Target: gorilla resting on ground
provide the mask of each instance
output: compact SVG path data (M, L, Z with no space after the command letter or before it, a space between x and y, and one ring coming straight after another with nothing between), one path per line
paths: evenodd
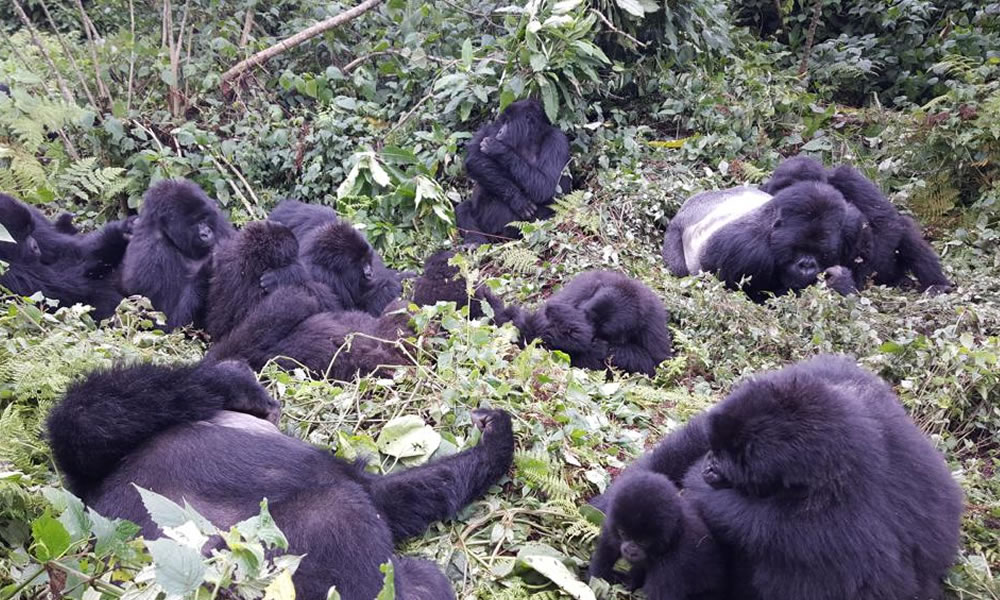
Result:
M724 600L726 576L721 550L695 509L678 493L678 489L666 476L648 471L637 470L624 476L616 482L608 501L609 507L595 552L591 559L589 575L611 582L626 582L632 590L642 588L649 600ZM626 579L612 569L620 556L632 565Z
M378 317L392 301L400 297L402 290L401 280L408 275L388 268L361 233L345 221L340 220L331 207L306 204L297 200L285 199L271 213L267 219L289 226L299 240L303 261L313 278L329 286L341 299L342 309L362 310Z
M608 364L627 372L655 375L656 367L672 354L672 341L667 325L669 317L661 300L645 285L620 273L607 271L591 271L579 275L550 298L538 309L530 311L514 306L504 308L491 294L485 298L494 306L496 323L501 324L509 320L517 326L522 340L528 342L537 338L548 348L564 351L571 356L571 365L591 369L605 369Z
M797 181L816 181L828 183L839 190L847 202L857 208L866 218L872 233L872 249L866 259L852 267L856 274L856 280L864 283L870 278L878 285L909 287L913 285L910 274L917 278L917 289L934 293L949 292L952 285L943 272L936 252L923 237L917 224L909 217L900 214L893 204L884 196L875 184L847 164L827 171L819 162L805 156L797 156L780 163L771 179L760 188L767 193L774 194Z
M855 270L857 263L869 260L873 245L871 228L862 212L847 202L838 190L829 185L812 181L801 181L783 188L773 196L755 188L744 187L699 193L687 200L671 221L666 231L662 253L668 267L675 276L686 276L703 271L715 273L730 289L743 289L754 301L763 301L770 294L778 295L810 286L822 272L828 277L828 284L842 294L852 293L863 284L862 272Z
M554 212L548 207L560 187L562 192L570 191L568 177L560 182L560 174L569 160L569 144L565 134L551 124L538 101L529 99L515 102L508 106L496 121L483 126L467 144L466 171L476 184L471 198L456 206L457 225L465 240L471 243L500 242L518 237L518 229L508 226L509 222L550 218Z
M0 220L15 242L0 242L0 259L8 264L7 269L0 277L0 285L17 294L27 296L39 292L65 306L81 303L94 307L93 318L102 319L112 315L122 298L112 282L112 275L117 264L115 256L128 241L125 222L111 223L87 241L77 240L80 244L55 253L51 263L44 262L40 240L50 243L54 230L51 223L35 210L7 195L0 194Z
M379 565L391 560L394 564L396 597L402 600L440 600L455 597L449 581L433 563L394 555L394 544L421 533L434 521L448 518L484 493L510 469L515 444L509 414L498 410L473 411L473 420L483 433L478 446L422 466L383 476L369 474L360 463L350 463L283 433L262 417L274 415L276 406L246 367L235 361L189 367L135 366L99 371L70 387L64 400L49 414L48 431L56 461L70 489L103 516L128 519L140 525L146 539L159 536L133 484L189 504L223 530L258 513L260 500L267 497L271 514L289 541L289 553L305 555L293 579L299 599L323 600L333 585L345 600L372 600L383 585Z
M300 285L318 300L322 310L335 311L341 310L341 305L332 290L312 280L299 260L299 244L293 232L282 224L271 221L250 222L235 235L219 244L214 254L211 281L209 286L206 330L216 343L239 324L263 300L267 293L285 285Z
M195 183L185 180L164 180L155 184L146 192L144 202L122 266L122 288L127 295L138 294L149 298L155 309L166 313L168 329L193 323L200 327L204 318L204 307L211 271L211 255L216 243L231 236L234 230L215 204Z
M684 487L683 497L693 504L729 557L733 597L742 600L904 600L941 598L941 581L957 556L963 497L941 454L912 422L887 384L842 356L822 356L773 372L760 375L736 387L727 398L668 437L626 471L621 480L636 471L659 472ZM607 494L595 501L599 507L615 497L616 480Z
M257 371L272 358L284 357L278 362L288 368L303 365L321 376L339 380L351 380L358 372L365 374L378 371L384 366L410 364L410 360L397 341L408 332L409 314L391 310L378 318L361 311L330 309L337 302L327 287L312 280L295 260L294 247L295 238L285 226L271 222L252 223L219 250L219 271L213 280L211 298L219 304L209 307L209 329L218 337L207 355L212 360L243 359Z

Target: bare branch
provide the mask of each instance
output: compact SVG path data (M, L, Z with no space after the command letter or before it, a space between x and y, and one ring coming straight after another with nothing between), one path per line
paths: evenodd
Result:
M639 41L638 39L619 29L598 10L591 8L591 12L598 16L603 23L613 32L619 34L632 42L641 48L645 48L649 43Z
M113 100L110 92L104 83L101 73L101 66L96 47L97 40L100 36L85 9L81 0L74 0L80 14L83 25L88 41L88 45L93 63L97 88L98 96L107 100L108 106L111 106Z
M799 67L798 74L800 77L806 75L810 56L812 50L816 32L822 13L823 0L814 0L812 16L807 34L802 60Z
M91 105L98 109L99 107L89 87L83 74L75 60L73 53L71 52L53 19L44 0L39 0L40 5L52 30L69 61L76 76L84 91Z
M251 4L247 9L243 27L239 43L239 48L244 48L248 44L254 23L254 12L255 4Z
M43 45L27 15L17 0L12 0L16 11L23 24L28 31L34 44L39 50L53 72L65 101L70 104L75 104L75 100L66 83L51 57Z
M380 4L384 0L366 0L360 4L339 14L315 24L306 29L259 52L240 62L224 73L221 79L221 86L223 93L227 93L233 80L236 79L249 69L261 65L273 57L285 51L295 47L324 32L354 19Z
M133 0L128 0L130 21L130 31L131 41L127 90L126 115L130 114L131 110L131 104L133 95L133 91L134 70L136 58L135 47L136 42L135 31L135 24L134 5Z

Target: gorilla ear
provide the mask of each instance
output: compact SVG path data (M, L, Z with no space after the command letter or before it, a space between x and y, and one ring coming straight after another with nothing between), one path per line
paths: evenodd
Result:
M737 419L723 412L714 412L709 417L709 431L710 443L713 448L731 446L741 430L741 422Z

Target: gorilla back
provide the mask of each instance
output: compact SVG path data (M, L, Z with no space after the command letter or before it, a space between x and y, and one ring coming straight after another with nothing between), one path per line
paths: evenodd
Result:
M69 391L49 425L54 447L65 448L71 443L75 460L58 461L68 481L86 480L88 473L102 472L85 464L90 449L102 460L111 457L103 448L114 446L128 454L91 492L84 489L84 501L102 514L138 522L147 538L160 535L144 507L133 483L178 501L185 499L216 526L226 528L258 513L260 499L267 497L271 513L289 541L289 552L306 555L294 577L297 595L305 600L323 600L332 585L345 600L371 600L383 586L379 565L391 560L395 565L397 599L437 600L455 597L441 570L423 561L394 556L394 543L423 532L431 522L449 517L481 495L509 469L515 445L508 413L494 410L473 411L473 422L484 431L478 446L437 461L385 476L369 475L360 463L349 463L297 439L285 436L270 422L243 412L220 410L202 417L205 407L219 405L214 394L151 392L145 386L146 371L125 368L97 373ZM81 427L108 415L87 414L94 390L105 390L97 406L115 417L111 432L97 431L88 439L79 439ZM140 394L157 396L151 400L164 418L170 405L177 405L172 421L160 420L161 428L144 442L134 432L150 430ZM205 382L214 393L228 386L223 374L231 363L220 363L203 367L222 370L217 380ZM189 372L177 372L175 385L185 385ZM131 450L126 439L139 444Z

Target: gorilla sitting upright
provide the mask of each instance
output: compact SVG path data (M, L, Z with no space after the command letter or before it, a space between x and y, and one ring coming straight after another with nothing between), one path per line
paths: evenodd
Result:
M801 180L784 187L774 195L754 188L744 187L700 193L687 200L670 223L666 231L662 253L668 267L676 276L684 276L704 271L714 273L732 289L743 289L755 302L814 284L821 273L827 274L829 285L842 294L852 293L864 284L863 273L856 265L869 261L873 250L872 230L864 214L846 200L836 188L818 181Z
M430 562L394 555L395 544L422 533L432 522L448 518L482 495L507 472L513 460L514 442L510 414L499 410L473 410L472 420L483 433L478 446L424 465L382 476L367 473L361 463L343 461L327 451L281 433L270 421L276 418L276 405L245 365L232 361L175 367L142 365L98 371L70 387L64 400L49 414L48 431L55 458L69 488L100 514L138 523L147 539L161 535L145 509L135 485L146 488L178 502L186 501L222 530L257 514L261 500L267 497L273 517L289 541L289 553L304 556L293 578L298 599L324 600L333 585L344 600L372 600L383 586L380 565L390 561L394 566L395 597L401 600L443 600L456 597L446 576Z
M569 178L559 178L569 159L569 143L564 133L550 123L540 103L535 100L521 100L508 106L496 121L483 126L467 144L466 169L476 184L471 198L456 206L456 219L460 231L466 241L475 244L499 242L520 236L517 229L507 225L513 221L550 218L554 213L549 206L558 191L569 192Z

